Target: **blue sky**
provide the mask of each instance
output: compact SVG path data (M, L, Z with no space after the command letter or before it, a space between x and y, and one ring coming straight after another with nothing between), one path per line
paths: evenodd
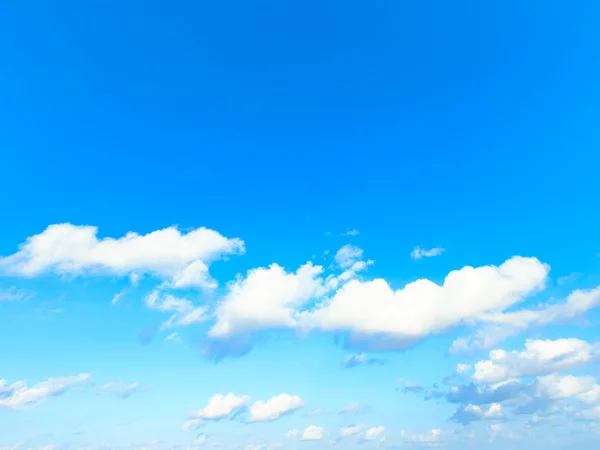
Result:
M226 450L396 448L597 448L600 438L599 322L600 280L599 194L600 4L590 1L477 2L355 1L156 2L152 1L48 2L36 0L0 4L0 209L0 450L220 448Z

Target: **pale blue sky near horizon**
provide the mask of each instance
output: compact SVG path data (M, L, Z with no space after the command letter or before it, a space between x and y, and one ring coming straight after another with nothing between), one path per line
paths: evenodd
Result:
M25 0L0 6L0 449L201 448L243 449L410 448L415 447L593 449L600 443L599 324L600 289L600 176L600 3L592 1L462 2L376 1L124 1L80 2ZM308 278L300 273L322 266Z

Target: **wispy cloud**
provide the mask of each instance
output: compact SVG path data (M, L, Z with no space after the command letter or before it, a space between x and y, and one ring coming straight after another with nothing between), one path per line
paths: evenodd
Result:
M437 247L429 249L424 249L418 246L413 249L410 255L412 259L417 260L424 258L433 257L441 255L445 250L444 248Z

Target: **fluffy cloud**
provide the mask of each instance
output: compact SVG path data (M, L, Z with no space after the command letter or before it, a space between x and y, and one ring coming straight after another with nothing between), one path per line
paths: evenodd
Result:
M552 400L575 399L587 404L595 404L600 402L600 387L596 382L596 377L592 376L580 376L553 374L537 378L535 388L535 396L541 398Z
M99 388L98 391L111 393L123 399L130 397L133 393L139 389L140 384L136 382L126 385L122 383L111 382L104 385Z
M251 332L266 328L293 328L298 324L294 316L296 310L311 298L323 292L323 281L320 276L324 269L309 262L302 266L294 273L288 273L279 265L273 264L267 268L259 268L249 271L245 278L237 280L229 285L229 291L225 298L218 306L216 312L216 322L209 332L209 336L215 338L223 338Z
M176 297L172 295L162 295L159 290L154 290L143 299L148 308L162 312L169 313L173 313L170 318L161 324L161 330L163 330L177 326L185 326L203 322L208 319L206 313L208 308L204 306L197 307L189 300Z
M320 426L313 425L309 425L304 431L302 436L302 440L306 441L311 440L319 440L323 439L324 435L324 428Z
M305 402L298 396L283 393L266 401L267 402L259 401L255 402L250 408L250 413L249 422L257 422L272 421L277 419L286 414L288 414L304 406Z
M364 353L362 354L357 354L348 356L343 362L343 365L347 368L351 368L359 366L368 365L382 365L385 363L382 359L371 357Z
M441 255L445 250L444 248L439 248L439 247L428 249L430 250L420 248L419 246L416 246L411 253L411 258L415 260L419 260L423 258L429 257L433 257Z
M354 246L349 243L338 250L335 256L335 260L338 265L342 268L346 269L350 267L358 261L362 259L363 254L363 250L358 247Z
M583 315L593 308L600 306L600 286L593 289L585 290L575 290L568 296L564 302L553 304L547 304L536 310L520 310L506 313L502 312L493 312L482 314L479 320L485 325L476 332L474 336L458 338L452 345L450 351L454 353L473 350L480 348L489 348L501 342L508 337L514 336L531 327L542 326L557 323L562 323Z
M473 380L479 383L496 383L511 378L544 375L569 369L587 364L599 358L599 347L578 339L558 339L556 340L526 340L524 351L515 351L493 350L489 352L489 359L477 362L474 367Z
M401 289L394 292L383 278L365 282L357 280L350 281L344 285L329 299L312 311L303 313L302 320L308 326L327 331L349 332L357 339L371 341L371 345L378 348L402 348L430 334L438 333L466 321L474 322L487 314L505 309L523 300L527 295L543 288L550 268L535 258L514 257L499 266L468 267L449 273L442 286L425 279L410 283Z
M485 420L502 420L504 416L501 404L491 404L488 408L477 405L468 404L460 407L455 411L451 418L454 421L467 426L470 422Z
M250 399L250 397L245 395L239 396L231 393L225 395L221 394L217 394L210 398L207 405L202 409L190 412L192 418L208 420L218 420L229 417L240 411L241 408L245 406Z
M373 427L366 430L363 437L364 440L369 441L381 440L381 441L385 440L384 436L383 435L385 431L385 427L383 426L379 426L377 427Z
M16 411L34 408L47 399L64 393L85 381L90 379L90 374L80 374L80 375L61 378L52 378L28 387L25 381L20 381L8 384L6 380L0 380L0 408Z
M54 272L62 275L75 276L91 273L103 273L116 275L151 274L167 281L171 286L176 288L191 287L213 288L215 283L208 274L208 263L224 255L244 252L244 242L237 238L229 239L215 231L205 228L199 228L183 234L175 227L166 228L143 235L131 232L120 238L98 238L98 228L93 226L79 226L68 223L49 225L42 233L27 238L16 253L0 259L0 271L13 275L31 277L48 272Z

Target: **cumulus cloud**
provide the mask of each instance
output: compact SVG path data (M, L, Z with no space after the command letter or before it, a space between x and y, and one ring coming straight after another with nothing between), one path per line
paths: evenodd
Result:
M302 440L307 441L315 440L319 440L323 439L324 435L324 427L313 425L309 425L304 431L302 436Z
M385 440L384 434L385 430L385 426L376 426L378 427L373 427L366 430L364 434L363 439L366 441L374 441L378 440L382 441Z
M585 365L598 359L600 355L600 348L597 344L593 345L581 340L572 338L570 339L544 340L526 340L524 351L517 351L493 350L489 352L489 359L477 362L474 367L473 380L479 383L495 383L512 378L543 375L566 370Z
M198 228L183 234L175 227L166 228L143 235L131 232L120 238L98 238L98 228L94 226L79 226L68 223L49 225L42 233L27 238L16 253L9 256L0 258L0 271L10 275L33 277L43 273L52 272L62 275L76 276L94 273L125 276L149 274L165 280L174 288L192 287L213 288L216 284L208 274L208 263L225 255L244 252L244 242L238 238L228 239L215 231L205 228Z
M129 398L133 393L139 389L140 384L136 382L129 384L125 384L118 382L111 382L102 386L97 390L100 392L107 392L117 396L118 397L124 399Z
M348 236L356 236L360 234L358 229L351 229L341 234L341 236L345 237Z
M467 267L449 273L442 286L426 279L415 281L396 291L392 290L384 279L363 282L358 280L350 281L344 285L330 298L311 311L302 313L302 320L308 326L326 331L349 332L357 340L367 340L372 348L403 348L430 334L438 333L465 322L475 322L495 311L501 311L522 301L526 296L543 288L550 268L535 258L513 257L499 266Z
M170 294L164 295L158 290L154 290L144 298L144 302L148 308L162 312L169 313L173 313L170 318L161 324L161 330L179 326L185 326L203 322L208 319L206 313L208 309L206 306L196 306L190 301L186 299L176 297Z
M58 378L52 378L29 387L25 381L18 381L10 384L5 380L0 380L0 408L16 411L30 409L37 406L48 398L63 394L76 386L90 379L90 374L79 374L81 375Z
M283 393L264 402L260 401L255 402L250 408L249 422L259 422L272 421L277 419L284 415L288 414L304 406L305 402L298 396Z
M194 419L215 420L219 420L230 417L241 410L249 401L251 397L244 395L239 396L231 393L225 395L221 394L217 394L210 398L207 405L204 408L190 412L190 417Z
M384 360L377 358L368 356L368 355L363 353L361 354L356 354L348 356L343 362L343 365L347 368L351 368L359 366L372 365L384 365Z
M428 249L430 250L419 248L421 247L417 246L413 250L410 255L412 259L417 260L424 258L433 257L441 255L445 250L444 248L439 248L439 247Z
M297 309L312 297L319 295L323 292L323 281L320 276L323 271L322 266L315 266L309 262L302 266L294 273L288 273L279 265L273 264L267 268L259 268L249 271L246 277L235 281L228 286L228 294L218 305L216 311L216 322L209 332L209 336L215 338L225 338L266 328L294 328L298 323L294 316Z
M468 425L472 422L484 420L500 420L504 419L502 407L500 404L491 404L490 406L486 407L468 404L460 407L455 411L451 418L451 420L464 425Z

